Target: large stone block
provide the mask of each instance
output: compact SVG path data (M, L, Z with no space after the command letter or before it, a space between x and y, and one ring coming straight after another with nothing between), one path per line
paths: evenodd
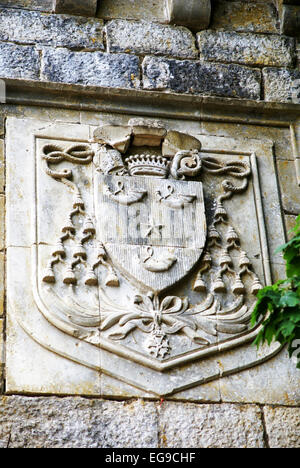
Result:
M264 35L244 33L209 31L203 31L197 35L200 52L200 58L206 61L229 63L237 63L249 65L260 65L281 67L288 66L292 66L295 59L295 43L293 39L286 37L282 37L275 35Z
M277 161L277 164L281 189L282 198L282 202L284 210L290 214L294 214L296 215L300 213L300 188L298 185L296 177L295 164L293 161Z
M4 195L0 195L0 250L4 249L5 226L4 222L5 218L5 199Z
M5 256L4 258L4 253L0 252L0 316L1 318L4 314L4 298L5 280L5 266L4 262Z
M5 169L4 150L4 144L3 140L0 140L0 193L2 193L4 192L5 182Z
M300 104L300 71L291 69L271 68L265 68L263 71L264 88L265 96L265 101L286 102L292 102L296 104Z
M53 2L53 0L3 0L1 1L0 2L0 6L6 6L16 8L22 8L34 10L39 10L43 11L48 12L52 10Z
M53 8L56 13L65 13L74 15L91 16L95 16L97 7L97 0L53 0Z
M161 58L145 57L143 64L144 89L152 89L167 90L179 93L202 94L260 100L260 87L261 75L259 70L249 68L238 65L230 65L211 63L202 63L187 61L170 60Z
M160 411L160 425L161 443L163 447L188 448L264 448L263 426L259 407L248 405L240 406L227 404L219 405L205 405L165 403Z
M147 54L172 56L180 58L197 58L198 52L195 46L195 40L191 32L187 29L183 27L176 27L147 22L138 22L122 20L113 20L107 24L106 28L107 34L107 43L109 52L127 52L144 55Z
M32 46L21 46L19 45L1 42L0 45L0 78L7 78L28 79L39 80L40 61L39 52Z
M270 448L300 448L300 408L277 407L264 407L263 411L264 411L266 430Z
M0 9L0 41L7 41L30 44L38 44L74 48L83 48L104 50L103 37L103 22L100 20L90 19L82 17L75 17L64 15L46 15L35 11L31 11L10 9Z
M101 86L123 88L136 88L139 84L139 61L136 56L125 54L117 54L113 55L97 52L71 52L67 49L54 49L50 48L43 51L42 73L42 79L46 81L96 86Z
M273 3L264 1L259 3L246 1L233 1L217 0L214 2L212 22L210 27L213 29L218 29L242 32L274 33L278 32L277 17L277 13Z
M194 30L200 31L199 30L207 28L209 24L211 12L211 0L199 0L196 2L193 0L166 0L166 7L168 16L168 20L172 23L186 26Z
M14 448L147 448L158 447L158 425L156 411L154 403L135 401L130 403L113 401L93 400L88 400L80 398L39 398L17 397L3 397L0 401L0 416L1 420L0 437L0 446Z

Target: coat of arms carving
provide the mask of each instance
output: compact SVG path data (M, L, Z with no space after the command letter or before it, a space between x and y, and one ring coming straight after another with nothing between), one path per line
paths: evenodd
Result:
M194 385L200 378L187 376L187 382L182 382L182 376L188 367L213 356L216 360L221 352L250 344L258 330L250 328L250 320L257 293L270 279L268 252L261 242L265 236L258 182L255 155L229 154L225 151L205 150L201 139L179 131L165 128L163 122L132 118L126 126L107 124L94 129L88 139L49 138L39 137L35 152L36 209L34 218L36 237L32 250L33 293L38 310L52 327L90 347L92 353L105 353L119 357L125 363L123 371L112 374L137 387L159 394L170 393L176 389ZM235 223L243 212L242 204L247 209L255 205L260 223L259 228L258 250L249 252L243 238L245 227ZM148 387L138 376L146 372L150 380L156 375L178 375L181 383L161 386L153 381ZM96 365L75 355L71 359L92 368ZM126 379L126 365L135 366L136 374ZM68 358L62 345L53 351ZM46 240L49 230L55 234L55 242ZM207 380L217 377L211 370ZM63 195L63 209L58 208ZM98 369L105 372L104 365Z

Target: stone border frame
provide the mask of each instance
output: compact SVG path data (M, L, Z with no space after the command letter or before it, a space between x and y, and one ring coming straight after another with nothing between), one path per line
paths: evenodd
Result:
M8 284L9 288L8 301L9 323L16 319L27 334L44 348L70 360L81 364L92 371L101 372L143 392L143 396L148 395L162 396L171 395L219 378L257 365L269 359L279 352L281 347L277 345L258 354L253 346L244 347L227 350L226 343L222 346L225 352L219 359L222 364L222 369L218 368L215 356L209 357L205 362L191 363L187 366L182 374L176 369L166 369L162 374L161 382L157 382L155 371L144 367L139 371L134 363L129 361L119 354L113 354L103 349L99 358L99 352L92 354L92 346L87 343L81 344L79 356L74 354L74 339L66 336L57 330L57 340L49 341L49 324L44 318L42 324L36 308L32 316L26 318L26 312L21 304L23 300L13 307L11 291L15 291L20 288L26 291L31 289L31 282L29 278L25 286L15 277L16 264L12 254L14 250L19 249L19 256L23 257L23 262L29 261L30 250L35 255L36 243L34 231L28 231L27 222L30 211L26 203L25 212L11 210L9 206L20 194L16 187L17 182L14 178L19 174L18 163L15 153L10 146L10 137L13 132L19 135L23 124L21 119L12 118L8 121L16 124L16 129L9 123L8 146L8 165L7 216ZM36 136L45 138L66 139L72 129L73 138L77 141L88 141L91 136L93 128L86 125L70 124L62 124L57 125L33 120L27 120L31 125L31 131L27 130L22 143L23 150L27 148L29 155L32 150ZM13 342L8 341L7 375L7 393L19 392L23 386L22 377L17 384L12 376L10 366L14 367L14 359ZM25 191L21 194L27 201L32 184L32 174L34 157L26 167L27 179L25 185ZM239 141L221 137L213 137L216 143L207 149L214 152L220 147L220 138L223 144L227 140L227 146L221 151L230 154L231 143ZM241 139L241 151L251 157L256 151L260 154L260 142L256 140L247 140L248 151L246 151ZM284 238L283 227L273 223L269 212L269 232L272 223L272 231L277 233L277 241L279 236L282 242ZM23 225L23 237L12 229L16 222L22 220ZM272 161L273 145L270 141L267 150L268 162ZM259 198L256 197L258 216L262 217ZM36 332L32 333L32 326L35 322L40 324ZM269 262L265 255L265 271L268 272ZM63 349L59 344L59 336L64 336L63 343ZM272 177L275 188L270 193L276 192L276 177ZM268 169L275 175L275 169L274 165ZM261 231L262 240L266 239L263 231ZM271 278L266 273L266 279L269 283ZM232 153L239 154L238 147ZM128 374L134 376L129 379ZM272 252L275 246L271 245ZM31 304L32 298L27 303ZM204 138L207 142L209 137ZM117 369L117 374L113 368Z

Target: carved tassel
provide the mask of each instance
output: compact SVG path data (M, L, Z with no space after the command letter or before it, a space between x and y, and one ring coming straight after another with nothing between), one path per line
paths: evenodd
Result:
M98 284L98 279L95 274L93 270L94 269L89 269L85 278L85 284L91 286L97 286Z
M86 259L87 255L85 250L81 243L78 243L74 249L73 257L75 258L79 258Z
M68 267L66 270L63 281L66 284L76 284L77 282L77 280L73 271L71 267Z
M212 284L212 288L214 292L219 292L221 293L226 292L226 287L224 283L221 278L217 278Z
M118 287L119 285L119 280L115 273L112 271L107 274L105 282L105 285L111 287Z
M200 273L198 274L193 287L193 290L197 292L206 292L207 287Z
M263 288L258 278L256 277L253 282L252 284L251 291L252 294L255 295Z
M66 253L65 252L64 245L63 247L62 241L59 241L56 246L52 253L52 256L58 256L65 257Z
M44 282L49 283L55 283L55 276L52 268L50 264L46 269L44 273L43 280Z
M219 261L220 266L226 265L230 265L232 264L232 260L230 256L226 250L223 250L222 254Z
M87 234L92 233L90 234L95 234L95 228L93 223L90 218L87 218L84 224L83 233L85 234Z
M243 283L240 278L237 278L234 283L232 289L233 293L236 294L243 294L245 291L245 287Z

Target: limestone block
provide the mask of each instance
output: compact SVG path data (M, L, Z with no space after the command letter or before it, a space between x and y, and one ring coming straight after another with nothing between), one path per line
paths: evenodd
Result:
M123 88L134 88L138 87L139 67L139 61L136 56L125 54L116 54L112 55L104 53L96 52L92 53L88 52L72 52L66 49L54 49L50 48L43 51L42 78L45 81L50 81L95 86L101 86Z
M0 443L1 447L22 448L152 448L158 447L158 425L155 404L150 402L134 401L130 403L77 398L57 398L53 397L43 398L33 398L13 396L11 397L3 397L0 401L0 414L1 418Z
M7 9L0 9L0 41L7 41L30 44L40 44L59 47L80 48L84 48L102 50L104 49L103 38L103 22L100 20L90 19L82 17L75 17L64 15L47 15L34 11Z
M244 33L209 31L204 31L197 34L201 60L228 63L237 63L249 65L260 65L282 67L288 67L293 65L295 57L295 43L293 39L274 35L263 35Z
M0 45L0 78L17 78L39 80L39 75L40 63L39 52L32 46L21 46L19 45L1 42Z
M199 31L199 30L207 28L209 24L211 12L211 0L199 0L195 2L194 0L166 0L166 4L167 14L169 22L179 25L184 25L190 28L190 29Z
M277 18L277 13L274 5L270 2L261 2L237 1L231 2L223 0L217 0L214 4L212 20L210 27L215 30L216 29L240 32L269 33L278 33Z
M292 102L296 104L300 104L299 96L300 70L273 68L264 68L263 71L264 89L265 95L264 99L267 101L280 102Z
M124 18L122 19L137 20L144 20L154 22L164 23L166 19L165 16L165 1L142 0L101 0L98 5L97 16L106 20Z
M261 75L259 70L237 65L230 65L211 63L200 63L189 61L182 61L151 57L146 57L143 62L144 89L150 89L167 90L179 93L201 94L250 99L260 99L260 87Z
M53 2L53 0L3 0L0 2L0 6L10 7L17 8L23 8L31 10L38 10L42 11L49 12L52 10Z
M2 193L4 192L5 182L5 169L4 150L4 145L3 140L0 140L0 193Z
M65 13L73 15L90 16L95 16L97 7L97 0L53 0L53 8L55 13Z
M227 404L203 405L188 404L182 405L167 402L163 404L160 411L160 431L162 447L187 448L261 448L265 447L263 435L263 426L259 407L249 405L239 406Z
M300 26L300 5L297 5L296 1L294 0L293 5L283 5L280 18L281 26L281 32L284 34L293 36L299 36Z
M290 161L277 161L279 177L280 184L281 188L282 198L282 202L284 210L289 214L293 214L298 215L300 212L300 188L297 182L294 162Z
M287 234L288 240L290 240L294 235L294 233L293 232L289 232L296 226L296 220L297 216L295 215L285 215L285 223Z
M266 430L270 448L300 448L300 408L274 407L264 407L263 410L265 418Z
M5 260L4 253L0 252L0 316L1 318L4 314L4 297L5 279Z
M197 58L198 52L195 46L195 40L191 32L187 29L183 27L179 27L163 25L156 23L119 20L112 20L106 26L108 52L126 52L145 55L147 54L173 56L173 57L193 59Z
M4 195L0 195L0 250L4 249L5 227L5 199Z

